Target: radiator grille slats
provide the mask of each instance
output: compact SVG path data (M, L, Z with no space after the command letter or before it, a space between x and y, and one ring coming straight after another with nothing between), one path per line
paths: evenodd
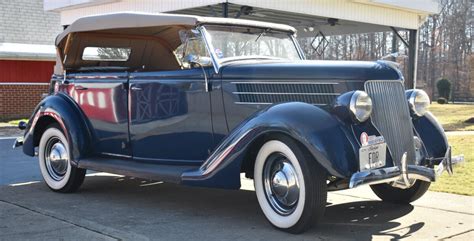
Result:
M295 101L304 102L316 105L326 105L331 103L339 93L335 93L334 86L338 83L322 83L300 82L247 82L245 83L235 83L237 91L233 93L238 96L238 103L245 104L269 104Z
M407 164L415 164L415 151L414 146L412 121L410 115L405 95L404 87L402 81L385 81L373 80L365 82L365 90L372 99L373 105L373 111L371 117L372 122L384 137L396 165L400 166L400 161L404 153L407 152Z

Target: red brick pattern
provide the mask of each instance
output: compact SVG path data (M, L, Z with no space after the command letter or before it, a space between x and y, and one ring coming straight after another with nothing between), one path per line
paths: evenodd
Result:
M24 84L16 83L12 84L4 83L0 85L0 121L22 118L28 118L32 113L32 112L41 99L42 94L48 92L49 85L34 85L26 83Z

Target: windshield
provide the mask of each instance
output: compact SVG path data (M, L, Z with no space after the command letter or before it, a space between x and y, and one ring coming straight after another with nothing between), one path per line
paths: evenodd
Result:
M271 59L294 60L301 60L297 48L289 33L260 28L229 26L205 26L210 38L208 39L211 51L213 51L218 61L222 63L236 60L247 59Z

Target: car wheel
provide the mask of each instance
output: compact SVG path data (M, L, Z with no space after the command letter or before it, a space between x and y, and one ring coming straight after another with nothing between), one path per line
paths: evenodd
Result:
M389 184L383 184L371 185L371 188L376 195L384 201L388 202L405 204L410 203L418 199L425 194L428 189L430 185L430 182L420 181L422 180L416 180L414 184L410 188L404 189L396 188Z
M306 154L294 140L286 137L281 137L264 143L257 154L254 171L254 182L257 199L264 214L270 223L277 228L284 231L292 233L300 233L308 229L318 222L324 214L327 197L326 174L312 156Z
M79 188L83 181L85 176L86 170L72 166L70 161L71 157L68 141L61 129L58 125L55 124L48 127L41 137L39 145L39 165L44 180L48 187L54 191L61 192L74 192Z

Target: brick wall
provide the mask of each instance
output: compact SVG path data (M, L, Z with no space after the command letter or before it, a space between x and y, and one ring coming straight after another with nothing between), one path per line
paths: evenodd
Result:
M25 118L29 118L32 112L41 99L41 95L48 92L49 84L30 84L26 83L24 84L10 83L0 83L0 121L10 120L14 119Z
M0 60L0 121L29 117L35 107L41 99L41 95L48 92L49 81L50 81L53 70L54 62L48 61L34 61L12 60Z
M61 32L62 28L60 24L60 16L58 13L46 12L43 9L43 0L0 0L0 42L11 43L42 44L54 44L55 37Z

